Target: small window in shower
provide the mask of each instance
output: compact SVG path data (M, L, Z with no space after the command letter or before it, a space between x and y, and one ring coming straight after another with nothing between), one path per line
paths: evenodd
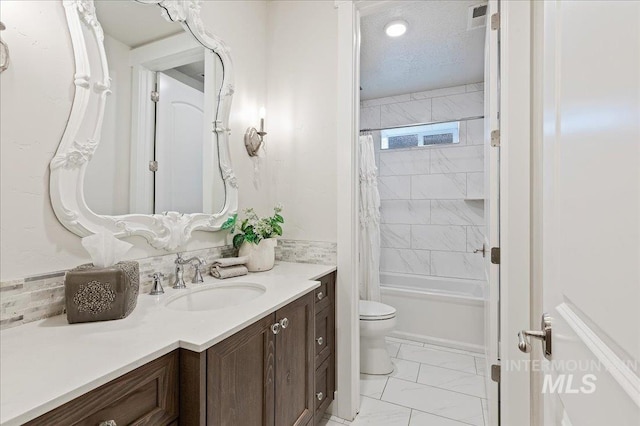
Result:
M459 143L459 131L460 121L404 127L381 130L381 149L396 149L435 145L455 144Z

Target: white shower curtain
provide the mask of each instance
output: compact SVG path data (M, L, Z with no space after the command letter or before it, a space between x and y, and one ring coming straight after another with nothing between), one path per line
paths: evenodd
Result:
M379 276L380 254L380 199L377 182L377 168L375 162L373 139L371 135L364 135L359 138L360 152L360 203L359 207L360 229L360 281L359 285L360 299L367 300L380 301L380 281Z

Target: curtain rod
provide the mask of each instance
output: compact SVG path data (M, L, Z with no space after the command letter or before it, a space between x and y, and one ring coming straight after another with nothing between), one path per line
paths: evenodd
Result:
M420 123L404 125L392 126L379 128L367 129L360 129L360 133L364 132L368 132L385 130L402 128L429 125L448 123L459 121L466 121L480 119L484 119L484 115L480 116L477 116L457 119L440 121L432 122Z

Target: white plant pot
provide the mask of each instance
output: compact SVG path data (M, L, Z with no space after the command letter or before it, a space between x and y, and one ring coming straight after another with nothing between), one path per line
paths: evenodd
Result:
M255 272L268 271L274 267L275 259L275 248L277 244L277 238L268 238L260 241L257 245L249 242L243 242L239 250L239 257L248 256L249 259L246 265L247 269L251 272Z

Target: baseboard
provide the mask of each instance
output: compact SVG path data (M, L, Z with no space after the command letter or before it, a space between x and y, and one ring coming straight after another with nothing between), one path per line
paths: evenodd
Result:
M457 349L484 354L485 348L481 345L446 339L445 339L399 331L392 331L389 336L399 338L445 347L455 349Z
M354 418L350 419L344 419L339 417L337 413L337 405L336 401L337 399L337 391L335 391L334 396L335 394L334 399L325 412L323 416L323 418L329 419L335 421L333 422L339 423L343 421L347 421L350 422L354 420ZM359 411L359 407L356 413L356 416Z

